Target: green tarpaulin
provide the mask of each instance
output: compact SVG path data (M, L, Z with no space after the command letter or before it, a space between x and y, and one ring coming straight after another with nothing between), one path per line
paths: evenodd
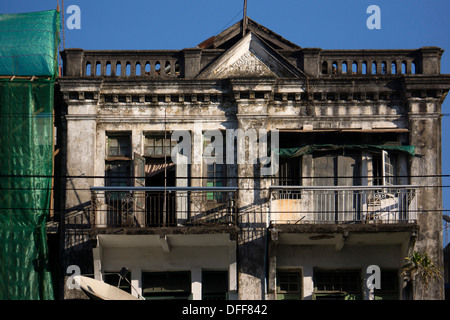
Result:
M33 13L0 15L0 76L38 76L32 79L6 78L0 79L0 243L0 300L33 300L54 298L51 276L48 263L48 249L46 229L46 223L49 217L52 181L53 153L53 130L54 80L58 70L57 59L57 49L59 42L59 14L56 10Z
M373 150L381 151L379 150L394 151L405 152L413 156L414 156L415 152L415 146L405 146L383 145L372 145L368 144L356 145L347 145L325 144L312 144L310 145L305 145L300 147L288 148L282 148L277 150L280 157L295 157L300 156L322 150L324 151L341 150L345 149L350 150L370 150L375 151Z
M57 74L58 70L57 57L59 41L60 23L60 18L59 13L55 10L38 12L15 14L0 14L0 75L31 76L52 76Z
M37 80L35 81L0 81L0 195L0 240L2 244L0 248L0 299L53 299L53 294L50 275L48 269L48 252L46 234L46 222L49 217L52 168L53 144L53 119L52 115L54 87L53 81Z

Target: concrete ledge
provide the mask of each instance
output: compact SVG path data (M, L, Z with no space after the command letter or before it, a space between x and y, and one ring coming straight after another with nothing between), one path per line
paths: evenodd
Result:
M272 232L285 233L341 233L345 232L358 233L368 233L391 232L419 232L419 225L415 223L401 223L395 224L375 223L365 224L361 223L359 224L299 224L295 225L287 224L283 224L271 225L270 228Z
M143 228L94 228L89 231L91 237L94 238L98 235L104 234L107 235L157 235L161 236L170 235L186 235L209 234L217 234L230 233L230 239L234 241L239 230L237 226L231 225L225 225L221 226L197 226L187 227L183 226L177 227L165 227Z

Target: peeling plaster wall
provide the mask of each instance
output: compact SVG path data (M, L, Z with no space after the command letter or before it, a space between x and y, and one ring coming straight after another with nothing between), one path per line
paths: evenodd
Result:
M313 276L315 268L324 269L345 269L360 270L364 298L368 300L369 296L369 292L364 284L368 276L366 272L368 266L376 264L382 269L399 269L402 265L398 258L402 253L401 247L392 245L388 246L377 245L363 246L346 246L340 251L336 251L335 246L328 246L324 245L319 247L311 245L300 246L286 245L279 245L277 251L277 264L278 270L284 270L301 269L303 276L303 296L305 300L311 300L314 292ZM399 293L402 289L399 285Z
M133 152L143 154L144 133L152 131L190 130L207 129L274 129L304 132L333 129L366 132L370 130L402 130L401 142L415 146L417 155L408 160L406 156L399 156L399 174L407 177L400 178L401 183L432 187L420 189L418 200L420 230L416 245L417 250L428 252L431 259L442 267L442 194L440 188L441 180L435 177L441 175L441 137L440 106L450 85L439 73L439 63L442 52L439 48L429 47L416 50L335 51L316 48L293 49L284 53L292 60L286 60L265 43L250 35L230 51L194 48L170 52L134 52L133 63L148 53L152 62L163 57L182 60L180 75L149 75L148 79L141 77L86 77L82 65L98 56L104 66L107 60L114 60L114 52L67 50L65 57L66 75L59 81L69 111L65 117L67 150L65 150L68 175L87 176L66 181L66 235L67 263L79 262L92 271L92 250L87 233L71 226L86 223L90 198L89 186L103 186L104 178L86 178L91 176L102 177L105 172L106 133L110 131L126 131L131 133ZM229 185L238 185L239 231L237 255L238 267L239 299L263 299L266 291L267 248L271 245L267 235L270 179L252 179L260 176L260 164L245 163L228 167ZM284 248L279 253L280 267L304 262L300 259L314 259L317 248ZM407 75L391 74L391 65L387 64L387 74L382 74L380 62L388 59L406 62ZM314 175L312 155L305 155L302 164L303 176L310 177ZM354 249L353 256L346 253L340 258L345 266L356 259L364 259L364 250ZM342 74L342 64L351 58L356 61L359 70L354 74ZM361 74L362 61L378 61L376 74ZM443 299L443 283L428 290L427 298ZM192 164L191 177L204 176L203 164ZM411 74L411 63L417 63L418 76ZM202 186L201 180L194 179L191 186ZM374 246L368 250L382 259ZM393 255L396 248L381 248ZM276 74L289 75L293 78L279 78ZM215 70L220 70L220 79L215 78ZM332 71L333 62L337 61L337 70ZM364 169L368 172L372 169L367 165ZM193 148L192 156L199 155ZM287 61L296 61L294 66ZM305 180L304 186L312 182Z

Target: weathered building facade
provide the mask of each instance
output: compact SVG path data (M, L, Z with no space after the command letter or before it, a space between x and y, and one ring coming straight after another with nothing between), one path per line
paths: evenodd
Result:
M437 264L442 266L441 119L441 106L450 86L450 76L440 74L441 48L429 47L412 50L326 50L318 48L301 48L248 18L246 29L240 22L193 48L168 51L93 51L67 48L63 53L64 75L57 80L63 98L61 138L63 144L64 208L63 231L65 266L78 265L83 273L92 273L97 279L108 281L108 276L125 266L130 270L131 292L148 298L309 299L409 299L411 291L399 274L405 257L415 250L427 253ZM227 132L239 130L269 133L270 138L279 136L278 167L270 176L261 173L267 164L257 161L224 161L228 154L215 151L223 162L192 161L195 157L208 158L202 151L213 139L204 132L220 132L228 145ZM181 151L174 162L170 153L181 140L172 135L180 130L189 131L193 148ZM368 266L377 265L381 271L381 289L373 291L366 284ZM443 282L430 287L424 296L430 299L443 299ZM246 157L253 151L248 140L243 140ZM77 296L75 291L65 290L65 298ZM241 147L238 141L232 150L239 151Z

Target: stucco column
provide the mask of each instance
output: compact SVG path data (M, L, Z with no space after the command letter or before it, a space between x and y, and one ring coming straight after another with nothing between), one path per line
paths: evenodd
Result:
M239 299L254 299L259 300L264 298L265 292L265 279L266 273L265 268L266 262L266 243L265 239L266 231L267 205L268 191L265 179L259 179L261 172L261 165L258 159L254 164L246 160L245 163L238 164L239 190L238 202L239 212L240 233L238 250L239 262ZM243 132L248 133L252 131L259 136L259 129L267 129L267 106L263 104L259 104L248 100L238 100L238 112L237 116L238 122L238 127ZM244 148L245 154L249 155L250 148L257 148L257 140L256 144L252 146L248 143L244 143L246 147L238 146L238 153L240 148Z
M140 297L138 296L142 295L142 270L138 267L133 267L131 270L131 286L132 284L131 294L136 297Z
M238 298L237 294L238 284L237 271L238 273L237 266L237 255L236 257L237 250L236 241L231 241L229 247L229 254L228 285L228 291L229 297L228 295L229 300L237 300Z
M191 269L191 287L192 299L195 300L201 300L202 298L202 271L201 267L195 266L194 265Z
M278 236L278 232L272 229L268 234L268 273L268 282L267 295L267 299L272 300L276 300L277 296L276 287L277 261L277 252Z
M312 300L313 298L314 289L313 274L313 266L308 264L307 264L302 267L303 274L303 294L304 300Z
M93 253L93 260L94 274L94 278L97 280L102 281L102 263L101 265L102 257L102 249L99 243L99 241L97 238L97 247L96 247L92 249Z
M410 159L410 168L411 184L421 186L418 191L417 198L419 234L418 235L415 250L421 253L426 253L433 263L439 267L443 267L442 211L442 179L440 176L442 172L441 147L441 107L440 102L436 99L430 99L408 98L407 102L409 114L410 144L415 146L415 156ZM424 299L444 299L443 284L443 280L438 280L438 283L433 283L424 294Z

